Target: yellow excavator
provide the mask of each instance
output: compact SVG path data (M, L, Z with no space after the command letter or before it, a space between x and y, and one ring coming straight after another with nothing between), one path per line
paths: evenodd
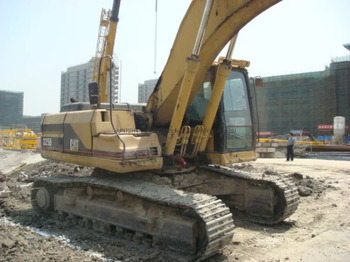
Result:
M246 68L250 62L231 59L237 34L248 22L281 0L192 0L180 26L166 65L146 106L140 110L120 108L108 100L105 82L106 72L111 69L111 58L113 47L101 57L100 76L97 81L89 85L90 103L78 102L59 113L46 115L42 122L42 154L44 158L95 167L93 174L88 177L56 176L37 180L33 185L31 199L34 208L46 212L56 212L63 216L73 217L84 225L106 233L128 232L140 239L172 249L194 259L209 257L231 243L234 229L231 210L238 209L248 219L259 223L270 224L278 223L293 214L297 208L299 198L296 186L285 177L265 176L251 172L237 171L230 164L255 160L255 126L252 93ZM118 20L120 0L115 0L112 11L109 42L113 46ZM227 56L215 62L216 57L229 42Z

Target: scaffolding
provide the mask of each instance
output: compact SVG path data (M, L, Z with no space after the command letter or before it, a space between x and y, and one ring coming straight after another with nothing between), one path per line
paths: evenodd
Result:
M317 126L321 124L332 124L334 116L350 116L350 60L346 61L342 60L342 62L336 62L332 63L323 71L278 76L264 77L263 79L264 87L256 87L257 100L259 115L259 131L271 132L275 132L279 134L286 134L293 130L306 130L315 136L318 134ZM347 125L349 125L350 117L346 117Z

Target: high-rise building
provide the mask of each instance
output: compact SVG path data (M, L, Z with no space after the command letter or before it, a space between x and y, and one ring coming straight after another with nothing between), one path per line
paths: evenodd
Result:
M61 99L60 103L61 107L65 104L70 103L70 99L73 98L77 101L82 102L89 102L88 84L92 82L92 78L94 62L94 57L89 62L67 68L67 71L61 73ZM112 102L119 102L119 65L115 62L112 68ZM107 89L109 93L109 78L108 76Z
M138 87L138 102L141 103L145 103L147 102L149 97L153 91L155 87L158 80L159 79L154 79L150 80L145 80L143 84L139 84Z
M1 91L0 89L0 125L2 129L9 128L10 128L14 125L23 123L22 122L23 112L23 98L24 94L23 92Z

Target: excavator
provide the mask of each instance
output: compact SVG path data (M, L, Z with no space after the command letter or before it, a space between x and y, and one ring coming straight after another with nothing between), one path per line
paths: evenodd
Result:
M40 179L34 182L31 194L32 207L42 212L55 212L61 216L76 220L86 227L112 234L131 234L136 240L174 250L192 259L204 259L218 252L231 243L234 232L233 210L238 210L249 220L265 224L274 224L284 220L296 211L299 199L297 188L288 178L280 176L266 176L232 168L232 164L256 160L255 148L256 134L255 112L253 98L254 92L247 73L248 61L232 59L232 54L238 33L247 23L280 0L192 0L180 26L165 67L147 104L141 109L122 108L108 100L106 78L113 64L111 58L118 21L120 0L114 0L105 51L100 60L99 75L96 82L89 84L90 102L77 102L75 107L58 113L45 115L42 122L42 154L44 158L93 167L92 176L83 177L58 175ZM226 56L215 61L220 52L228 45Z

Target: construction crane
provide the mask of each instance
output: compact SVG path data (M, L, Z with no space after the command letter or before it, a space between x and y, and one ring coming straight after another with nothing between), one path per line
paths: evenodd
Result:
M110 10L102 9L100 19L97 42L96 50L94 60L92 82L96 82L100 88L99 93L100 103L108 102L108 74L112 74L112 70L113 64L112 60L118 21L118 16L120 5L120 1L114 1L113 8L114 9ZM111 102L114 102L110 96Z

